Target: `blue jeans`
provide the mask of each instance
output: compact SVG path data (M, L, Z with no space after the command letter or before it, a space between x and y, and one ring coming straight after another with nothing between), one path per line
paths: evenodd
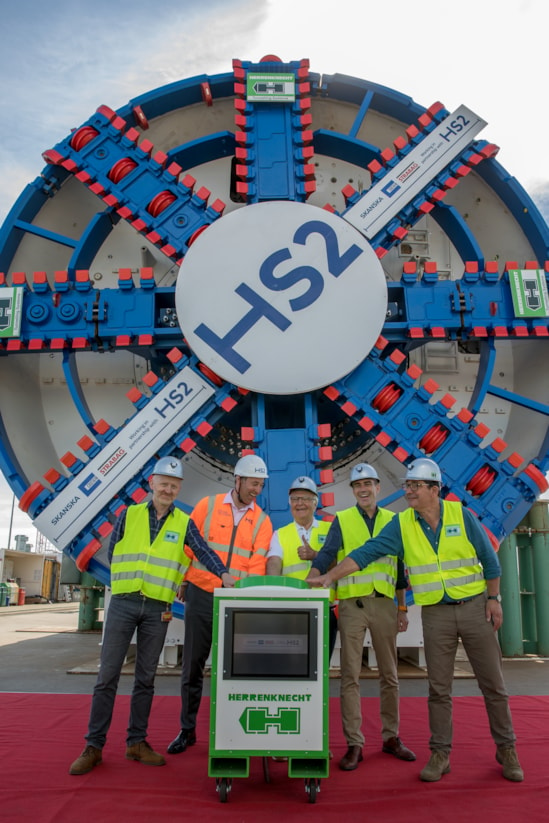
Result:
M112 595L104 629L99 672L93 694L87 736L88 745L103 749L111 722L116 694L121 671L133 634L137 630L137 638L134 681L131 699L129 723L127 731L127 746L145 740L154 691L154 682L158 661L164 644L168 623L161 620L162 613L166 610L166 604L137 594Z

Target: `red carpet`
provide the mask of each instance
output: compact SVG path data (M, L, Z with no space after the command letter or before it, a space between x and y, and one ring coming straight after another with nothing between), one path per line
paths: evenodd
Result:
M250 778L234 780L228 803L219 803L214 779L207 776L208 736L207 700L201 710L197 745L178 756L169 757L166 767L147 767L124 758L129 697L119 697L102 765L83 777L69 776L68 767L83 748L90 696L0 693L0 820L9 823L32 821L36 823L124 823L131 820L146 823L188 819L205 823L213 820L228 823L291 823L295 821L384 820L390 822L434 820L438 823L472 823L486 817L504 823L549 819L549 767L548 763L549 697L514 697L511 701L521 763L526 775L524 783L514 784L504 780L494 757L494 746L489 735L483 701L479 696L454 699L455 740L450 773L436 784L422 784L417 775L429 757L426 698L401 699L401 737L418 754L416 763L402 762L380 751L378 700L363 698L364 730L367 737L363 762L355 772L342 772L336 765L345 750L340 724L338 699L330 699L330 744L335 756L330 777L322 781L315 805L308 803L303 780L288 778L287 764L269 761L270 783L265 783L261 757L251 758ZM163 751L178 728L179 698L157 697L153 706L149 739L155 749Z

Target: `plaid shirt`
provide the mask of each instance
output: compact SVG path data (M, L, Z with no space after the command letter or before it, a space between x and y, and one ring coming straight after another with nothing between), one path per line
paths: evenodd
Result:
M185 542L192 550L199 561L218 577L228 571L216 553L210 549L193 520L189 519L185 538ZM176 506L172 503L166 514L159 518L153 505L151 499L148 503L150 542L151 546L168 517L172 515ZM111 562L115 546L124 536L127 509L125 509L119 517L114 527L109 544L108 553L109 565Z

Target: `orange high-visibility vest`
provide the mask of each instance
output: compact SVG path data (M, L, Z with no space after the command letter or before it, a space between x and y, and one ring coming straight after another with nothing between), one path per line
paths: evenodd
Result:
M196 506L191 516L202 535L212 549L226 566L233 577L240 579L253 575L265 575L266 557L273 531L270 519L255 502L253 509L248 509L235 527L232 506L224 502L226 494L204 497ZM186 545L185 550L192 562L186 573L185 580L194 584L203 590L211 592L221 585L220 578L212 574L199 562L190 548Z

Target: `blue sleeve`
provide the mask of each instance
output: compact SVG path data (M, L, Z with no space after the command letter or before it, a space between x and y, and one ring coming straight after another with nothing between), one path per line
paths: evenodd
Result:
M190 518L188 523L185 541L194 553L200 563L204 565L209 572L219 577L224 573L228 573L227 569L218 556L209 546L202 536L194 521Z
M473 513L464 507L463 512L465 526L468 539L474 545L478 558L482 565L485 579L493 579L501 576L501 566L497 554L491 544L483 526Z
M127 509L124 509L116 521L110 540L108 550L108 556L109 566L112 562L112 558L115 546L122 538L124 535Z
M402 560L404 552L399 517L395 516L387 524L377 536L368 540L365 544L351 552L348 556L356 562L361 570L377 559L386 555L393 555Z
M318 553L316 557L312 562L311 567L319 570L320 574L325 574L334 561L337 559L337 555L342 545L342 536L341 529L337 515L332 523L328 532L323 546Z
M395 588L397 590L404 589L408 588L408 582L405 571L405 567L402 559L398 558L397 563L397 578Z

